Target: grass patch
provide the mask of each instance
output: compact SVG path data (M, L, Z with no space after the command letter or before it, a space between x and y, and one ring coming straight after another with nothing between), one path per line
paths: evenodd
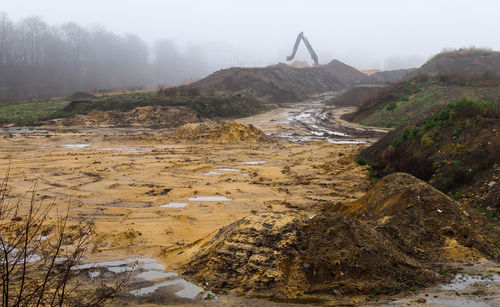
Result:
M50 100L46 101L42 101L18 103L9 104L0 106L0 124L13 124L23 126L29 126L38 125L54 113L67 106L69 102L61 100Z

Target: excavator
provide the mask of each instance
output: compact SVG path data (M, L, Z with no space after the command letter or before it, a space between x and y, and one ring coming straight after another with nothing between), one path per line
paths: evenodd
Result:
M303 40L303 41L307 48L315 64L316 69L317 68L321 66L320 65L318 61L318 58L315 52L310 44L308 40L303 34L303 32L302 32L298 34L294 47L292 54L285 59L288 61L290 61L294 59L296 53L301 40Z

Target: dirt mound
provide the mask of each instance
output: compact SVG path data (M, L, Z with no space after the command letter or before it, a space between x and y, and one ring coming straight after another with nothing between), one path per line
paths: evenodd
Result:
M406 254L423 259L441 260L445 258L451 258L455 260L461 260L461 253L467 250L470 257L475 258L483 257L479 252L487 256L493 256L495 245L495 236L481 229L483 218L470 210L466 210L463 205L424 182L409 174L403 173L394 173L383 178L369 191L360 199L347 205L342 211L355 218L372 222L378 230L390 236ZM455 255L449 246L455 246L455 251L459 251Z
M188 86L205 93L223 92L238 93L264 102L273 103L278 103L295 102L307 99L310 95L322 92L342 89L347 87L366 76L354 68L337 61L332 62L319 68L303 68L297 69L285 64L281 64L260 68L232 68L218 71L205 78Z
M201 247L201 252L190 260L183 268L185 275L203 284L207 283L213 291L240 291L252 294L295 297L310 294L327 294L340 293L345 294L382 292L387 293L395 292L416 284L415 279L422 283L433 280L434 274L427 271L416 261L403 254L385 237L371 228L341 213L323 214L311 218L295 212L267 213L246 217L221 229L211 240Z
M259 129L252 125L248 125L237 122L222 121L218 123L208 122L192 124L187 124L179 128L168 137L177 142L182 141L186 141L198 143L234 144L243 143L252 143L271 142L275 139L266 135Z
M371 74L368 77L361 81L362 83L377 84L392 83L396 83L404 80L408 78L416 72L417 72L417 68L412 68L408 69L403 69L387 71L378 71Z
M382 90L382 86L378 85L357 85L344 92L343 94L334 98L327 102L327 103L331 105L342 106L359 106L361 105L370 99L377 96Z
M98 126L105 127L132 127L155 128L171 128L178 127L187 123L197 122L201 121L200 117L192 110L186 107L156 106L146 106L144 107L138 107L128 112L106 111L93 110L88 115L78 115L52 122L53 124L67 126L90 126L94 127Z
M296 68L308 68L312 67L307 61L303 61L295 60L290 65L291 67Z
M95 98L95 96L91 94L86 92L83 92L79 91L81 92L76 92L71 95L67 97L66 96L66 100L71 101L85 99L90 99Z
M451 73L472 77L473 76L478 76L492 73L497 75L500 74L500 52L493 51L485 49L478 49L473 48L469 49L462 49L443 52L435 56L422 66L419 70L420 73L431 74L431 75Z

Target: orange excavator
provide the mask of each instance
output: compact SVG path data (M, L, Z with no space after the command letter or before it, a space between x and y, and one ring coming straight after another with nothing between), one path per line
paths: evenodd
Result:
M288 61L290 61L294 59L296 53L301 40L303 41L307 48L315 64L315 66L317 69L320 65L318 61L318 58L316 54L308 40L303 34L303 32L302 32L298 34L294 47L292 54L285 59Z

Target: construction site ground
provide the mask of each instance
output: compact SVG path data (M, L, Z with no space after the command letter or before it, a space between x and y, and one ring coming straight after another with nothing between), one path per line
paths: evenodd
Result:
M221 228L246 216L269 212L277 213L293 210L312 216L318 214L326 204L344 203L358 199L372 187L368 166L359 166L354 160L357 153L384 134L385 130L359 126L340 120L340 116L351 109L325 105L322 103L338 93L328 93L301 104L285 105L263 114L238 120L242 123L253 124L267 135L275 138L270 141L257 142L240 140L231 144L224 141L210 140L204 143L176 140L169 136L171 130L110 128L11 128L0 131L0 172L4 175L9 167L9 197L15 199L36 185L37 196L47 202L53 201L60 212L70 205L70 220L81 218L95 219L96 231L92 253L85 259L85 263L148 257L156 260L166 272L176 272ZM418 304L436 306L493 306L500 303L499 268L496 263L471 264L457 263L457 268L472 272L463 276L493 276L488 284L472 284L459 290L439 286L415 292L405 291L395 296L352 296L339 298L338 303L352 305L356 304L401 306ZM236 306L293 306L295 302L272 301L229 294L218 294L215 300L202 299L200 294L192 298L178 297L179 289L178 285L142 295L130 295L117 304L154 305L170 304L190 306L201 305ZM157 279L151 279L137 284L140 290L155 285ZM335 301L311 301L310 303L336 305Z

